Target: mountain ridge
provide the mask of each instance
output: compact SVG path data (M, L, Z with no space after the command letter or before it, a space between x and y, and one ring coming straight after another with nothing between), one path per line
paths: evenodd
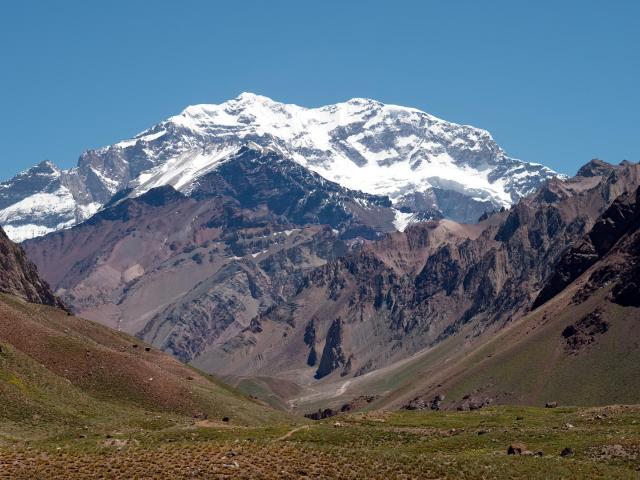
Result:
M367 246L315 269L308 274L304 286L282 304L264 313L235 338L217 346L195 363L203 368L222 369L221 373L229 375L264 375L277 370L280 376L304 383L310 381L318 364L308 365L307 359L313 349L318 355L324 350L334 357L323 362L334 367L329 376L323 369L322 377L334 382L341 378L351 379L412 355L424 348L435 345L462 331L470 331L477 335L498 325L505 325L527 313L531 308L538 290L542 288L567 248L590 230L600 215L622 194L640 184L640 167L636 165L613 166L609 174L552 181L535 194L524 199L511 209L490 216L474 235L454 237L445 242L413 241L415 251L407 251ZM314 332L312 345L301 337L311 323ZM278 350L269 347L280 335L284 344ZM329 331L339 331L339 349ZM417 265L406 261L414 256L419 259ZM340 327L332 327L338 318Z
M218 105L203 104L187 107L183 112L155 125L130 139L82 153L75 168L63 171L49 162L44 162L0 184L0 218L11 238L22 240L70 226L88 218L122 190L131 189L130 195L139 195L156 186L170 185L188 195L196 179L217 168L218 164L251 142L277 151L308 169L347 188L390 197L397 211L397 228L402 229L410 221L429 219L435 212L458 221L473 222L482 214L511 204L558 174L541 165L523 162L507 156L486 130L445 121L417 109L383 104L374 100L358 99L318 108L308 108L276 102L263 96L247 93Z

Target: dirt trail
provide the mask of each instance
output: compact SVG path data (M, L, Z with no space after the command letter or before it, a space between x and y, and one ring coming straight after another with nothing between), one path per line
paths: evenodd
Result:
M302 430L307 429L311 426L307 425L302 425L304 426L297 427L291 430L281 437L280 437L276 440L280 441L285 440L289 438L295 433L298 431Z

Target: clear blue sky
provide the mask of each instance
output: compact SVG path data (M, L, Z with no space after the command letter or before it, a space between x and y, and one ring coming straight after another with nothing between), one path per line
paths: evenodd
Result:
M248 90L279 100L313 107L358 96L419 108L443 118L488 129L509 154L569 173L594 156L613 162L640 160L640 1L519 1L515 0L469 1L242 1L21 1L3 2L0 25L0 178L6 178L41 160L50 159L64 167L73 166L82 150L102 146L131 136L194 103L218 103Z

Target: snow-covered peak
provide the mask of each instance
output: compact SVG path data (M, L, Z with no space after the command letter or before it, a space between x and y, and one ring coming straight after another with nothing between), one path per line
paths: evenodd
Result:
M54 163L49 160L44 160L35 166L44 169L49 169L52 171L59 172L60 170Z
M52 177L54 178L60 175L62 170L50 161L48 160L44 160L34 166L27 169L19 173L13 180L15 180L15 178L35 176L46 177Z
M521 180L531 172L533 176L547 178L555 174L548 169L508 158L486 130L448 122L414 108L383 104L373 99L355 98L341 103L315 108L309 108L274 101L267 97L250 93L245 93L224 103L194 105L136 137L136 143L154 140L147 150L160 160L167 155L167 148L173 158L170 178L163 173L158 178L159 168L135 182L138 190L167 181L174 185L187 189L195 171L204 173L220 159L220 153L236 149L249 141L273 146L279 151L320 174L349 188L362 190L368 193L389 195L394 201L401 201L407 194L430 189L447 189L466 194L493 207L507 206L537 186ZM504 176L515 168L519 175L510 180ZM187 181L179 180L180 168L184 168Z
M71 190L76 183L66 171L62 170L49 161L45 160L17 175L12 179L0 184L0 223L9 237L14 241L18 242L70 226L89 217L99 208L100 204L92 202L79 202L74 197Z
M524 162L507 156L486 130L449 122L414 108L386 104L368 98L354 98L340 103L312 108L278 102L264 96L246 92L223 103L194 105L131 138L109 146L83 153L76 169L61 171L51 164L41 164L34 169L59 178L47 187L43 181L31 182L29 189L11 187L10 182L0 185L0 193L6 192L0 202L6 206L43 191L56 192L62 186L69 189L74 200L79 206L91 205L91 211L122 189L131 188L136 196L156 186L171 185L188 195L198 178L216 168L230 156L251 142L262 148L268 148L347 188L389 197L399 210L417 214L406 218L421 218L428 212L438 211L450 218L461 221L473 221L485 211L510 205L557 174L544 166ZM32 171L28 180L39 176Z
M472 148L479 149L478 143L495 143L487 131L472 127L448 122L414 108L383 104L373 99L361 98L354 98L344 102L316 108L309 108L277 102L267 97L251 93L242 93L240 96L220 104L201 104L189 106L179 114L133 138L142 139L161 129L176 128L198 135L210 133L218 133L222 130L240 130L242 134L273 135L284 140L306 137L306 143L314 147L318 144L330 148L330 143L338 133L336 129L353 126L361 130L373 128L378 131L372 131L361 139L379 134L397 133L399 138L403 136L399 127L416 129L442 142L473 143ZM403 142L410 143L410 137Z
M251 104L256 103L271 104L275 104L279 103L266 96L261 95L250 92L243 92L235 98L225 103L236 102L242 104Z

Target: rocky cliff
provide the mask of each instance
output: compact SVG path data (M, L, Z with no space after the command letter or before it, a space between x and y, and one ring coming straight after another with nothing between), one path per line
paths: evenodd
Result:
M30 261L22 248L11 241L7 236L2 228L0 228L0 292L10 294L18 297L30 302L54 306L64 309L66 309L65 305L53 294L48 284L39 277L35 264Z

